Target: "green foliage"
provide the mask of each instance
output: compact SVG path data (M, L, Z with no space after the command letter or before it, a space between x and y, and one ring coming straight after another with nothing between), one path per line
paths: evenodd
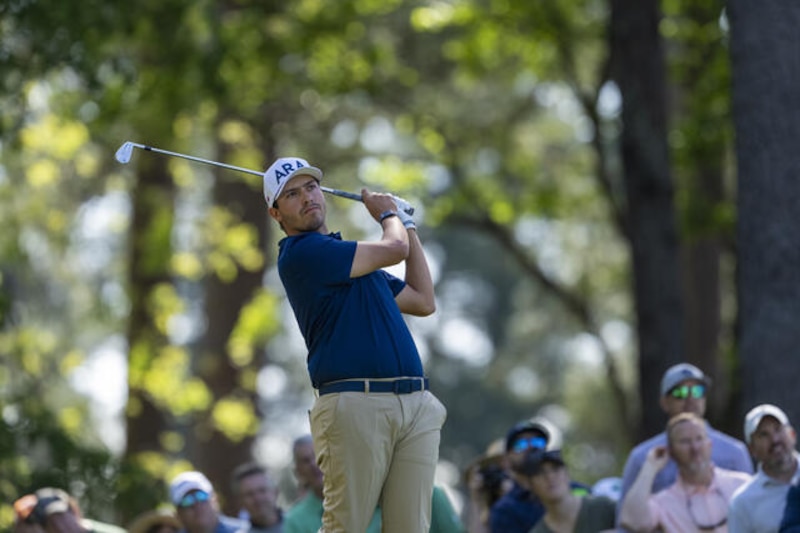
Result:
M101 447L87 445L74 427L67 429L56 416L57 411L45 408L35 397L24 396L16 397L4 394L3 410L0 420L0 498L4 502L0 509L0 529L8 529L13 515L9 505L20 496L46 486L63 488L78 499L82 509L89 516L112 520L119 469L119 465L109 452Z
M722 235L731 239L733 230L733 217L731 211L729 183L714 184L709 177L729 172L729 152L733 136L730 115L730 67L725 33L720 18L724 3L711 0L687 6L679 2L670 2L665 5L665 19L660 29L673 45L670 66L678 90L676 100L680 108L670 134L671 147L676 170L683 186L678 189L678 204L681 209L683 231L691 238Z
M260 290L242 311L229 340L229 351L231 360L236 366L245 367L251 365L253 361L255 349L265 343L280 330L279 301L274 293Z

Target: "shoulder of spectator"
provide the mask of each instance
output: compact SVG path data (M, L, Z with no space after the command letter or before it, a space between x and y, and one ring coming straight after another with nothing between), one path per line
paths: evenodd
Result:
M708 424L708 430L709 438L716 442L724 443L747 451L747 447L745 443L741 440L737 438L718 430L714 428Z
M631 451L626 462L627 467L629 463L641 465L645 460L647 454L652 447L666 444L666 432L662 432L636 445Z

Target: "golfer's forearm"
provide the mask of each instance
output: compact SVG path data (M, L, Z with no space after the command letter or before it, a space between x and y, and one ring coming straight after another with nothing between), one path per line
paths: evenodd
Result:
M420 295L420 307L415 314L428 315L435 311L435 303L434 286L423 248L415 230L407 231L409 242L409 252L406 261L406 267L405 282Z
M381 225L383 232L380 241L380 247L384 249L388 255L390 264L397 264L407 259L409 252L409 238L404 226L398 217L394 216L381 221Z

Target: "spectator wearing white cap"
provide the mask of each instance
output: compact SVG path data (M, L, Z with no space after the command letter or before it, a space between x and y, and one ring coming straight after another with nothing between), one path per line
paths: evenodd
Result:
M750 410L745 417L744 426L744 435L750 451L758 466L757 475L735 493L730 505L729 528L730 533L778 533L790 485L798 481L798 454L795 450L796 442L796 435L785 413L779 407L769 404L761 404Z
M660 388L660 406L669 419L681 413L687 412L695 414L701 418L705 418L707 392L711 381L697 366L686 363L671 366L663 375ZM746 445L741 441L714 429L708 423L706 431L711 443L711 458L715 466L725 469L743 472L753 474L753 464ZM667 432L662 432L636 446L630 453L625 465L623 473L621 501L637 478L651 448L667 446ZM657 492L671 485L677 478L678 469L675 461L669 459L664 467L659 471L652 484L652 493Z
M181 533L234 533L248 524L243 521L222 515L219 511L219 507L212 484L203 473L195 471L188 471L180 474L174 478L170 485L169 492L171 502L176 507L177 515L183 527Z

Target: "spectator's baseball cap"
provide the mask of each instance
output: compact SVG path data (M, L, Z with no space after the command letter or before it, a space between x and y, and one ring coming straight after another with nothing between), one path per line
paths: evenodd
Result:
M17 520L44 525L48 516L59 513L68 512L72 510L69 494L60 489L49 487L38 489L34 494L29 494L22 497L15 501L13 505Z
M209 494L213 494L213 489L212 485L206 476L199 472L195 471L188 471L180 474L174 478L170 485L169 493L171 502L176 506L190 491L199 490Z
M561 466L566 465L559 450L533 450L525 455L521 463L513 467L516 472L520 474L530 476L539 473L543 465L548 462Z
M784 426L789 426L789 421L787 415L777 406L770 404L760 404L749 411L745 417L744 430L745 441L749 444L752 436L763 419L768 416L772 417Z
M540 434L548 443L550 439L550 431L542 424L529 419L519 422L509 429L506 436L505 443L506 452L511 450L515 441L519 435L528 432L532 432Z
M306 174L313 177L318 181L322 180L323 175L322 171L318 168L312 166L304 159L293 157L284 157L276 160L263 174L264 190L264 195L268 206L272 207L277 197L279 196L287 182L297 175Z
M682 382L688 380L695 380L705 384L706 386L710 385L711 381L700 369L693 365L688 363L680 363L669 368L664 374L661 381L661 396L665 396L675 387Z

